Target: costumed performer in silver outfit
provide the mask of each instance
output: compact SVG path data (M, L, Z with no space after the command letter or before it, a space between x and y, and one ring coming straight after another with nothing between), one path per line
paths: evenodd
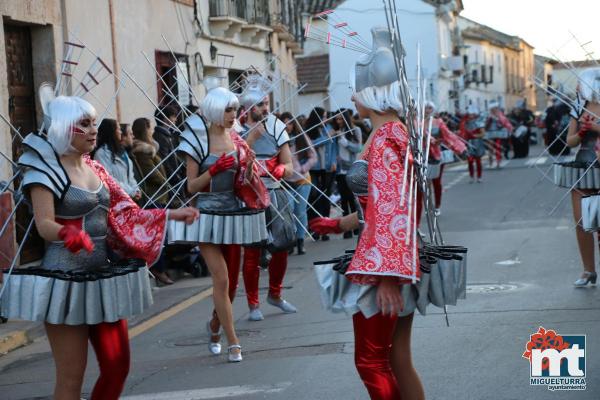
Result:
M554 172L555 184L561 187L565 187L571 190L571 195L574 219L576 223L576 236L584 271L579 279L575 281L574 286L584 286L589 283L596 284L597 278L594 256L594 240L593 233L585 231L582 225L586 223L582 219L582 197L598 193L600 189L600 167L596 155L600 130L600 68L593 68L582 71L580 75L577 89L578 97L571 110L571 119L567 136L567 146L572 147L580 146L573 161L554 164Z
M220 335L222 325L228 342L228 362L238 362L242 360L241 346L235 330L231 303L235 294L239 272L239 257L230 259L228 255L239 251L240 245L260 245L266 242L267 234L264 209L269 205L268 194L257 174L253 153L245 142L233 129L239 104L236 95L221 86L209 90L200 107L201 115L194 114L187 118L177 151L185 154L188 192L195 196L194 204L201 214L197 223L187 226L173 222L169 228L169 243L197 243L211 273L215 311L211 320L207 325L209 351L214 355L221 354Z
M55 399L79 399L87 361L88 341L93 345L99 365L100 374L90 398L96 400L117 400L122 390L129 370L130 353L126 318L142 313L152 302L147 267L157 261L161 251L167 218L191 223L197 216L197 211L191 208L175 210L141 210L112 178L100 164L89 157L97 142L96 109L80 97L54 96L53 89L46 83L39 91L44 112L48 138L31 132L23 142L23 152L18 162L23 169L23 186L31 201L36 228L47 244L40 266L14 270L6 283L1 301L1 314L6 317L44 322L56 367L56 382L54 393Z
M271 257L268 264L269 282L268 303L280 309L285 313L296 313L296 309L292 304L282 298L283 281L287 267L288 252L296 243L295 224L287 193L281 188L281 180L293 175L292 157L289 144L290 139L286 129L286 125L269 111L269 82L261 75L249 75L247 79L247 83L240 97L240 102L245 110L245 121L241 134L255 153L261 178L269 192L271 204L266 213L269 236L268 243L261 247L245 247L243 259L243 276L249 310L249 321L259 321L264 318L259 306L259 284L261 252L269 252Z
M360 206L357 212L337 219L317 218L310 221L310 229L319 234L339 233L360 228L360 235L356 249L333 260L314 263L324 305L334 312L344 311L352 316L355 338L355 366L372 399L424 399L424 389L412 362L411 349L411 334L414 311L418 309L423 313L431 300L442 306L453 301L440 295L443 290L454 293L464 289L464 281L446 281L448 287L442 289L440 270L435 270L438 281L434 282L434 270L423 272L419 265L420 259L442 256L425 248L417 250L416 197L412 185L414 169L409 144L409 133L399 116L404 114L404 106L401 100L401 86L392 51L391 35L386 28L372 28L373 50L357 62L350 81L354 91L352 99L361 118L369 118L373 125L373 131L366 143L362 153L349 170L346 179ZM462 257L455 265L447 265L451 274L464 269Z

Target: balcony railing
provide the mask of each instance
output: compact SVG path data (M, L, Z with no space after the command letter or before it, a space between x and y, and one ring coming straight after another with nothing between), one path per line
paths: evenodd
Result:
M210 17L235 17L246 21L251 24L270 25L268 0L210 0L209 7Z

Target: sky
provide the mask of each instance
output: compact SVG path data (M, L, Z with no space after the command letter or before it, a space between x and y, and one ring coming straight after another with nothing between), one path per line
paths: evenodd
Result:
M600 59L600 0L463 0L464 9L461 15L505 33L519 36L535 47L534 53L559 59L565 61L580 60L587 59L585 52L577 43L570 32L582 43L592 42L584 46L587 51L593 51L593 58Z

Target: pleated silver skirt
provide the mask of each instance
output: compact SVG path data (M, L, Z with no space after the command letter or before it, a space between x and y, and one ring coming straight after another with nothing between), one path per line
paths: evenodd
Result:
M127 272L91 280L72 280L56 277L49 273L45 275L28 274L26 270L12 275L5 284L6 288L0 302L0 315L7 318L44 322L55 324L77 325L84 324L92 325L104 322L113 322L140 314L152 304L152 297L147 268L141 267Z
M200 218L193 223L188 225L185 222L169 220L168 224L167 239L169 244L194 244L201 243L224 244L257 245L265 243L268 237L264 210L251 210L229 215L206 213L200 212Z
M575 165L572 163L554 163L554 183L558 186L571 189L571 188L584 189L600 189L600 168L596 167L591 167L591 168Z
M435 263L424 266L430 272L422 272L420 280L415 284L402 284L402 295L404 303L404 309L398 316L405 316L417 311L425 316L427 305L432 304L438 307L457 304L457 299L466 299L466 256L459 260L439 260ZM367 318L380 312L376 299L377 286L355 284L334 269L341 261L337 259L330 262L318 262L314 264L316 276L320 291L322 304L324 308L335 313L343 312L351 316L360 311Z
M427 172L427 180L431 180L439 178L441 171L441 167L442 163L441 162L437 164L433 164L429 163L428 165Z
M510 136L509 135L508 131L505 129L499 129L501 130L487 131L486 130L485 137L487 139L493 140L498 139L506 139Z
M600 230L600 195L592 195L581 198L582 226L585 231L596 231Z

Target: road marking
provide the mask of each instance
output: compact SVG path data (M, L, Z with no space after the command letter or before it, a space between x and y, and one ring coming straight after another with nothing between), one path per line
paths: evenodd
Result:
M468 166L466 162L462 162L462 163L445 168L444 171L452 172L461 171L466 171Z
M521 261L517 258L513 259L512 259L500 261L495 263L497 265L510 265L521 264Z
M457 184L462 180L468 175L467 172L463 172L465 173L460 174L454 178L451 182L446 185L442 186L444 190L448 190Z
M247 385L220 387L201 389L176 391L170 392L152 393L128 396L121 397L122 400L192 400L215 399L242 396L247 396L253 394L265 394L282 392L292 384L290 381L272 385Z
M545 164L548 158L544 156L536 159L528 159L525 163L526 166L531 166Z
M131 339L141 334L154 327L160 323L168 319L212 295L213 291L212 287L207 289L168 309L137 325L129 330L129 337Z

